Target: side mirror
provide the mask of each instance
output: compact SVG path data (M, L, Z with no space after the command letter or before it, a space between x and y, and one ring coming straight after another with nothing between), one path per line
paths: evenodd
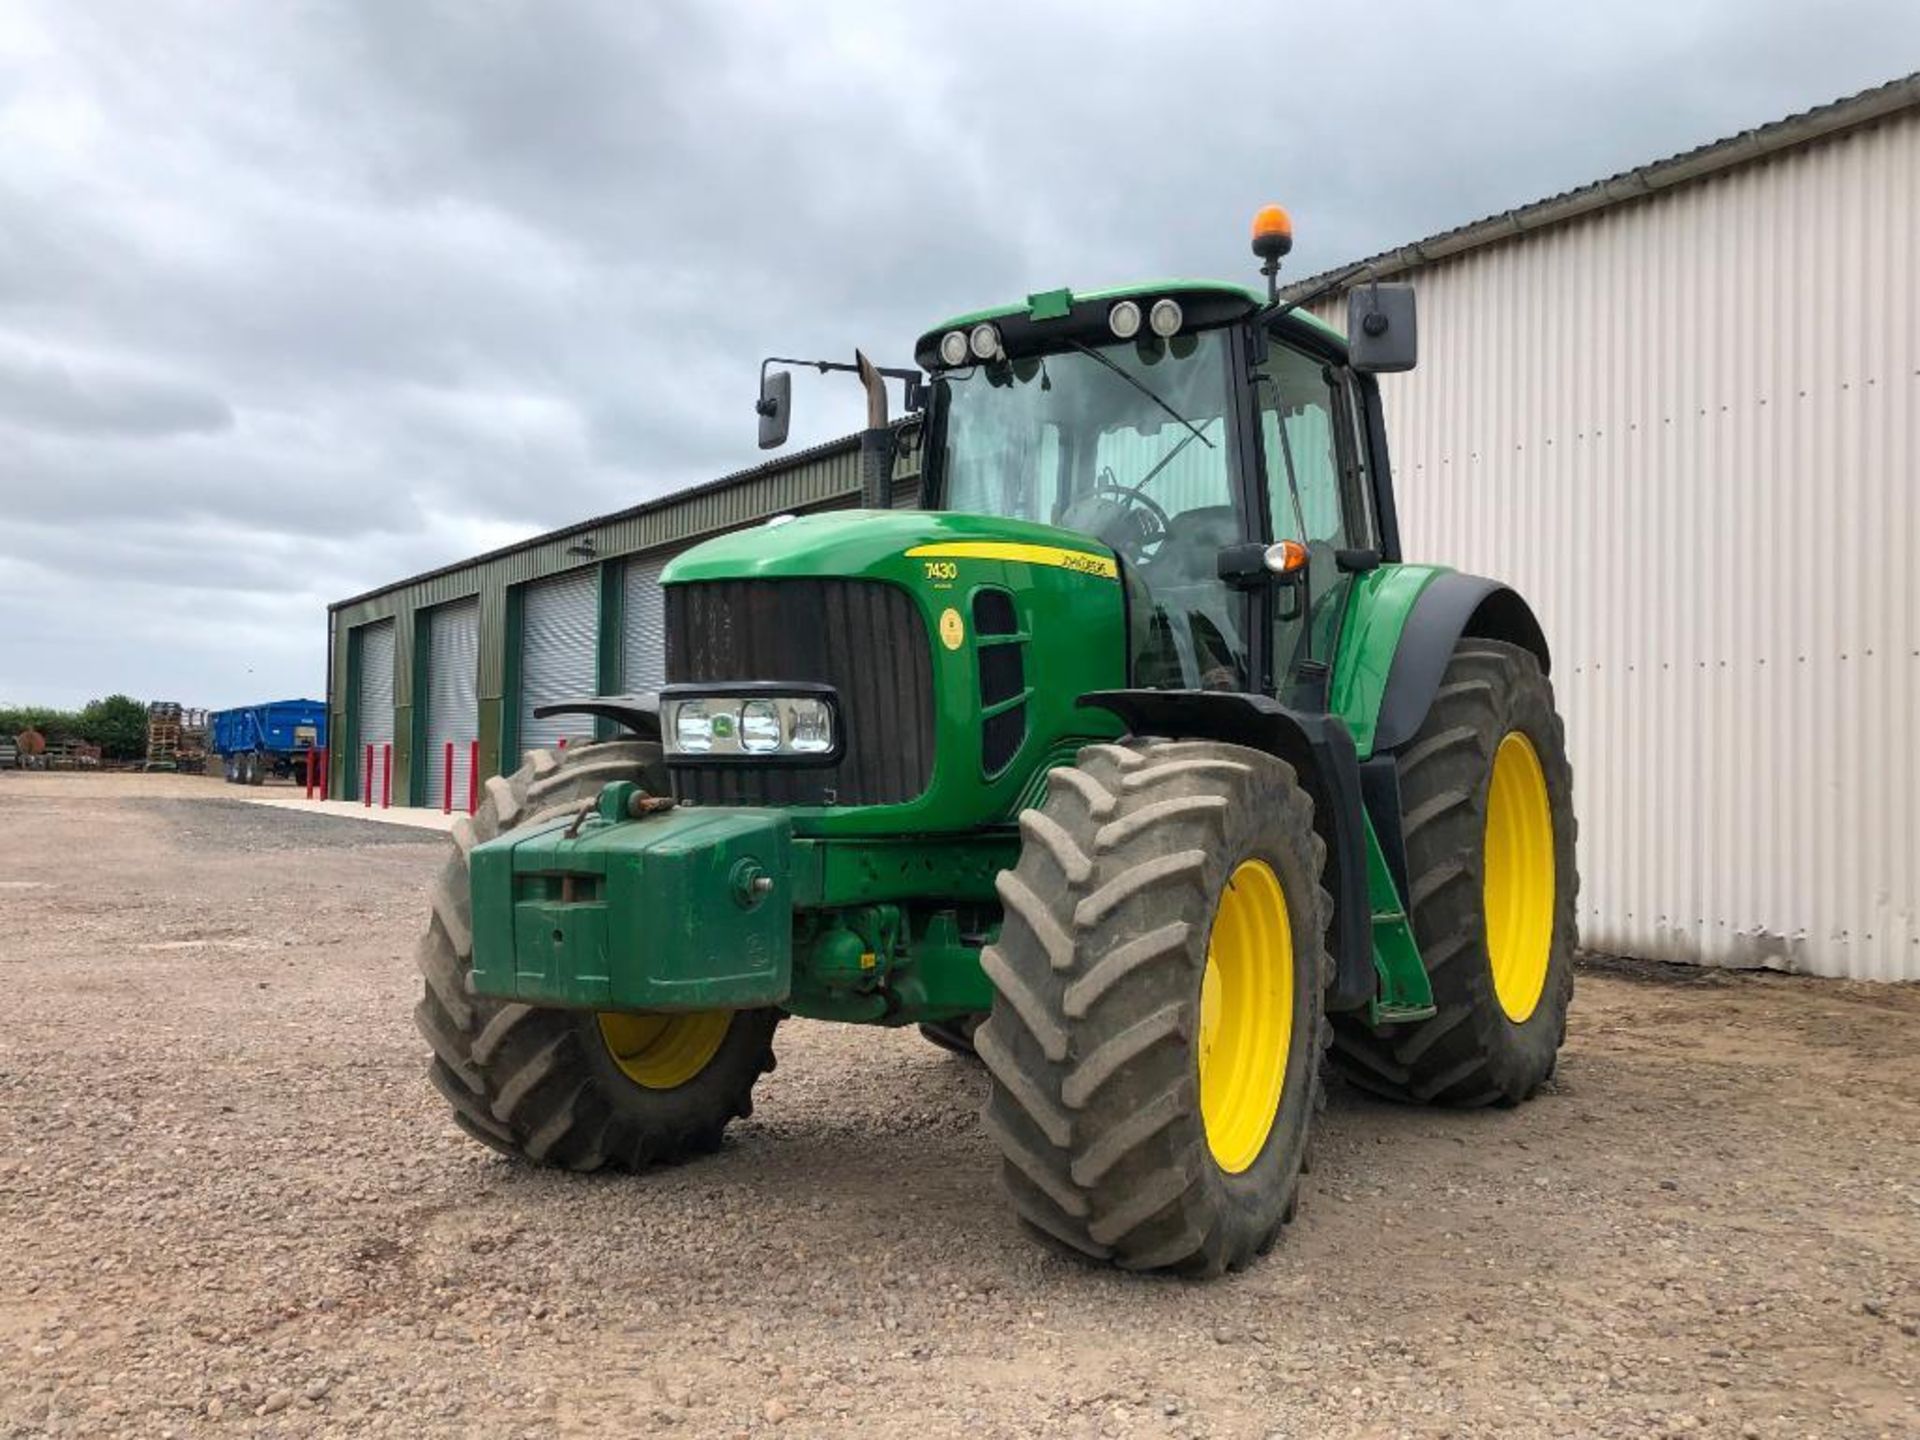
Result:
M791 374L784 370L767 375L763 374L760 397L755 408L759 417L758 432L758 445L763 451L784 445L788 437L791 412Z
M1414 368L1417 354L1417 332L1414 287L1406 284L1364 283L1349 291L1347 299L1347 331L1349 362L1354 371L1373 374L1401 372Z

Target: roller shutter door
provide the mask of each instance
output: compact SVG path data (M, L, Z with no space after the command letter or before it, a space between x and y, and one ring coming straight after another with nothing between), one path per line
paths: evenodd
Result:
M425 791L421 801L428 807L440 807L447 801L447 743L453 742L452 799L455 809L464 810L468 801L473 742L479 737L477 682L479 606L476 599L436 607L428 616Z
M534 718L533 709L547 703L597 694L596 675L598 599L597 571L591 568L527 585L523 593L521 616L520 697L518 715L518 744L521 751L555 747L562 738L575 742L592 737L593 719L579 715L562 715L543 720Z
M672 555L629 559L624 574L622 614L621 689L625 694L655 690L665 683L665 625L664 600L660 577Z
M394 735L395 630L393 620L387 620L357 628L359 663L359 690L356 700L357 741L362 751L349 759L356 799L363 776L364 746L380 747L392 743ZM382 761L376 749L374 792L378 796Z

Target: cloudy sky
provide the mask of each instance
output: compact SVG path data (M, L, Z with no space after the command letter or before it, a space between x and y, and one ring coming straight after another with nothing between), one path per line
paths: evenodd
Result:
M1166 274L1252 276L1244 225L1259 202L1281 199L1296 215L1295 273L1307 273L1920 69L1920 7L1907 0L1617 2L1606 6L1371 4L1360 19L1300 4L675 4L606 0L323 0L265 5L127 0L0 0L0 701L72 704L111 690L215 706L323 690L325 603L425 568L752 464L755 366L766 352L847 356L855 344L904 364L912 336L947 313L1044 289ZM857 394L846 381L800 379L796 445L857 426Z

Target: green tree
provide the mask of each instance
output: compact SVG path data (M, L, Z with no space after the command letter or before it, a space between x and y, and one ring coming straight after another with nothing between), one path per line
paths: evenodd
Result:
M90 702L79 714L78 732L87 743L100 745L104 758L125 760L141 758L146 754L147 732L147 710L143 703L123 694L116 694Z
M50 707L27 705L22 706L0 705L0 736L12 737L31 727L50 740L70 737L79 733L80 717L78 713L58 710Z

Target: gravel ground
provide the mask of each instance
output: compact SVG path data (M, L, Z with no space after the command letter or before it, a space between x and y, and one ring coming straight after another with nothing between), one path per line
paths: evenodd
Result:
M423 1079L410 956L425 884L445 840L356 821L290 816L221 799L218 779L0 775L0 1423L0 1435L544 1435L1803 1436L1920 1435L1920 990L1589 964L1557 1082L1519 1110L1454 1115L1380 1105L1335 1085L1298 1223L1263 1265L1213 1285L1135 1278L1060 1259L1025 1240L1010 1220L976 1116L980 1072L908 1035L789 1023L756 1114L715 1158L642 1178L573 1177L519 1169L460 1137Z

